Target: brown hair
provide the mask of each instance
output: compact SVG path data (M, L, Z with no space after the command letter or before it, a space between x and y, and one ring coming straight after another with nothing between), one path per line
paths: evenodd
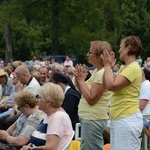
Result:
M28 91L23 91L19 92L16 96L15 94L15 102L18 106L19 107L26 106L24 105L29 105L30 108L34 108L37 104L36 98L35 95Z
M124 42L125 44L125 48L129 46L130 48L128 54L129 55L136 55L136 57L140 56L142 51L142 44L140 38L136 36L131 36L127 37L121 40L121 42Z
M36 71L32 71L31 74L38 82L40 84L41 84L41 80L42 76L41 76L40 72Z

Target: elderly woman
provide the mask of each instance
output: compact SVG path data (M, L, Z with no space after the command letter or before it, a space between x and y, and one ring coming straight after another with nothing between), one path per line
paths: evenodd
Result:
M105 41L93 41L92 40L90 49L88 53L87 52L88 61L90 64L96 67L95 71L92 74L90 78L86 81L85 81L87 73L88 72L84 72L83 67L80 65L76 65L76 69L74 73L76 77L76 80L78 88L82 94L82 97L80 101L79 106L78 112L81 122L81 150L93 150L91 149L98 150L103 150L103 143L104 145L103 136L103 132L106 127L107 123L108 116L107 111L108 102L111 96L111 92L103 88L102 83L102 79L104 71L104 66L102 61L100 57L104 49L108 49L110 52L112 49L109 43Z
M36 150L36 149L59 150L63 150L71 140L73 136L74 133L72 127L71 121L68 115L61 106L63 102L64 97L64 93L62 88L58 85L51 83L45 83L44 85L40 87L39 92L39 109L43 110L47 115L41 123L37 129L32 135L30 139L30 141L31 143L26 146L23 147L22 150L27 150L31 149Z
M112 65L115 61L115 57L113 52L111 53L110 54L106 48L105 50L101 56L101 59L102 57L105 68L103 84L106 88L114 92L112 98L111 97L110 112L110 125L111 145L111 149L114 150L140 150L141 144L141 142L139 138L141 134L143 126L143 122L142 115L139 109L138 99L140 91L140 87L142 80L142 71L137 61L136 63L136 58L140 55L141 55L142 46L141 41L138 36L130 36L121 40L120 45L119 53L120 55L120 60L124 61L125 62L125 66L120 68L115 75L112 74L111 69Z
M0 148L6 150L7 148L5 147L9 147L9 144L16 147L21 147L29 142L30 137L33 132L34 131L35 131L40 122L44 117L45 114L41 111L38 109L36 97L31 93L27 91L21 91L23 92L19 92L15 97L15 101L18 107L18 110L23 113L22 114L13 125L10 126L6 131L2 130L0 130L0 138L5 141L7 142L7 143L0 145ZM4 149L3 147L4 145Z

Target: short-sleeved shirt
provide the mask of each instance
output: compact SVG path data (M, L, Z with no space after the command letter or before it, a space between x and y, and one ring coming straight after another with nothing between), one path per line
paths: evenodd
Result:
M28 83L26 83L28 84L24 86L23 91L28 91L34 94L35 95L39 94L38 93L38 91L40 87L40 85L37 80L33 77L32 77L30 82Z
M67 113L62 111L58 111L56 112L50 116L44 118L44 120L42 121L37 129L32 135L30 139L30 142L35 145L37 146L41 146L45 145L46 141L46 136L49 135L58 135L60 138L60 142L58 146L57 150L62 150L66 145L69 141L73 133L73 131L71 121Z
M111 99L110 108L110 119L115 120L121 119L121 118L130 116L131 115L135 113L139 110L139 106L138 99L140 91L140 86L142 82L142 72L140 67L138 63L139 62L132 62L132 63L119 69L117 73L117 75L119 75L123 76L129 80L130 82L130 84L116 91L115 90Z
M2 89L2 97L5 96L10 96L11 92L14 91L15 91L15 87L12 83L12 79L8 77L8 79L7 84L3 84L1 85Z
M24 116L26 115L21 114L21 115L17 120L15 123L16 124L16 128L12 134L12 136L16 137L20 135L21 135L27 138L28 139L30 139L31 134L35 131L38 126L43 118L44 118L45 114L45 113L40 110L36 110L35 112L28 117Z
M69 66L73 67L73 63L72 60L68 60L70 61L65 61L64 64L64 66Z
M101 96L97 102L96 104L92 105L92 106L88 104L88 103L84 97L83 94L79 103L79 107L78 111L79 117L83 119L94 120L108 119L109 118L107 113L108 107L108 102L110 99L112 95L112 92L109 91L105 89ZM97 71L97 69L93 72L91 76L86 82L87 85L90 90L91 88L93 83L97 83L102 84L102 79L104 71L104 68L100 69L102 70Z
M149 80L145 80L141 85L140 93L139 100L140 101L142 99L146 99L148 101L144 109L142 110L142 114L147 115L149 115L150 113L150 84Z

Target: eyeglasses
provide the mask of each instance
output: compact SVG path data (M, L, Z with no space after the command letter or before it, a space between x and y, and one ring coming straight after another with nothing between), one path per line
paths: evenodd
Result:
M18 106L17 108L18 110L23 107L25 106Z
M36 99L40 99L42 98L38 95L36 95Z
M92 55L95 55L95 53L90 51L87 53L90 55L94 54Z

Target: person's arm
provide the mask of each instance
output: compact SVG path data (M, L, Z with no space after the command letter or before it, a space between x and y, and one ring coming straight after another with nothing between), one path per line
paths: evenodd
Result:
M12 111L10 115L11 117L15 115L16 112L15 107L16 105L14 103Z
M7 136L6 140L8 143L13 145L14 146L18 147L22 147L22 146L27 144L29 141L29 139L21 135L20 135L16 137L11 136Z
M143 132L148 136L146 137L150 138L150 130L148 129L144 126L143 127Z
M105 70L104 73L103 82L104 88L105 86L108 90L115 91L124 87L130 84L130 82L126 77L119 75L113 75L111 69L112 66L116 60L115 59L114 52L109 53L108 50L104 50L102 55L101 56L101 57L103 61Z
M7 131L1 130L0 133L0 138L4 140L10 144L11 144L15 146L20 147L28 143L29 141L29 139L25 138L25 137L20 135L16 137L11 136Z
M29 150L27 149L31 148L31 150L56 150L60 141L60 137L56 135L47 135L46 140L46 144L42 146L35 146L31 147L27 146L23 146L21 150Z
M144 110L144 109L146 106L148 102L148 100L146 99L140 99L139 106L139 108L141 111Z
M97 102L101 96L104 90L102 85L98 83L93 83L91 89L89 89L85 81L79 83L80 90L82 94L88 103L90 105L94 105L96 102L97 104Z
M60 141L60 137L56 135L47 135L46 139L46 143L45 146L41 146L33 148L33 150L56 150Z
M98 101L104 90L103 86L101 85L103 84L93 82L91 86L91 89L89 89L86 82L85 83L85 79L87 75L87 73L83 72L83 67L80 65L76 65L76 74L75 72L76 79L78 84L77 84L79 88L81 93L84 97L88 103L89 105L93 105Z
M104 76L105 83L108 90L115 91L124 87L130 84L130 82L126 77L119 75L113 75L111 72L111 67L107 67L106 65L105 69Z
M6 130L9 135L12 135L13 132L16 128L16 122L14 123Z

